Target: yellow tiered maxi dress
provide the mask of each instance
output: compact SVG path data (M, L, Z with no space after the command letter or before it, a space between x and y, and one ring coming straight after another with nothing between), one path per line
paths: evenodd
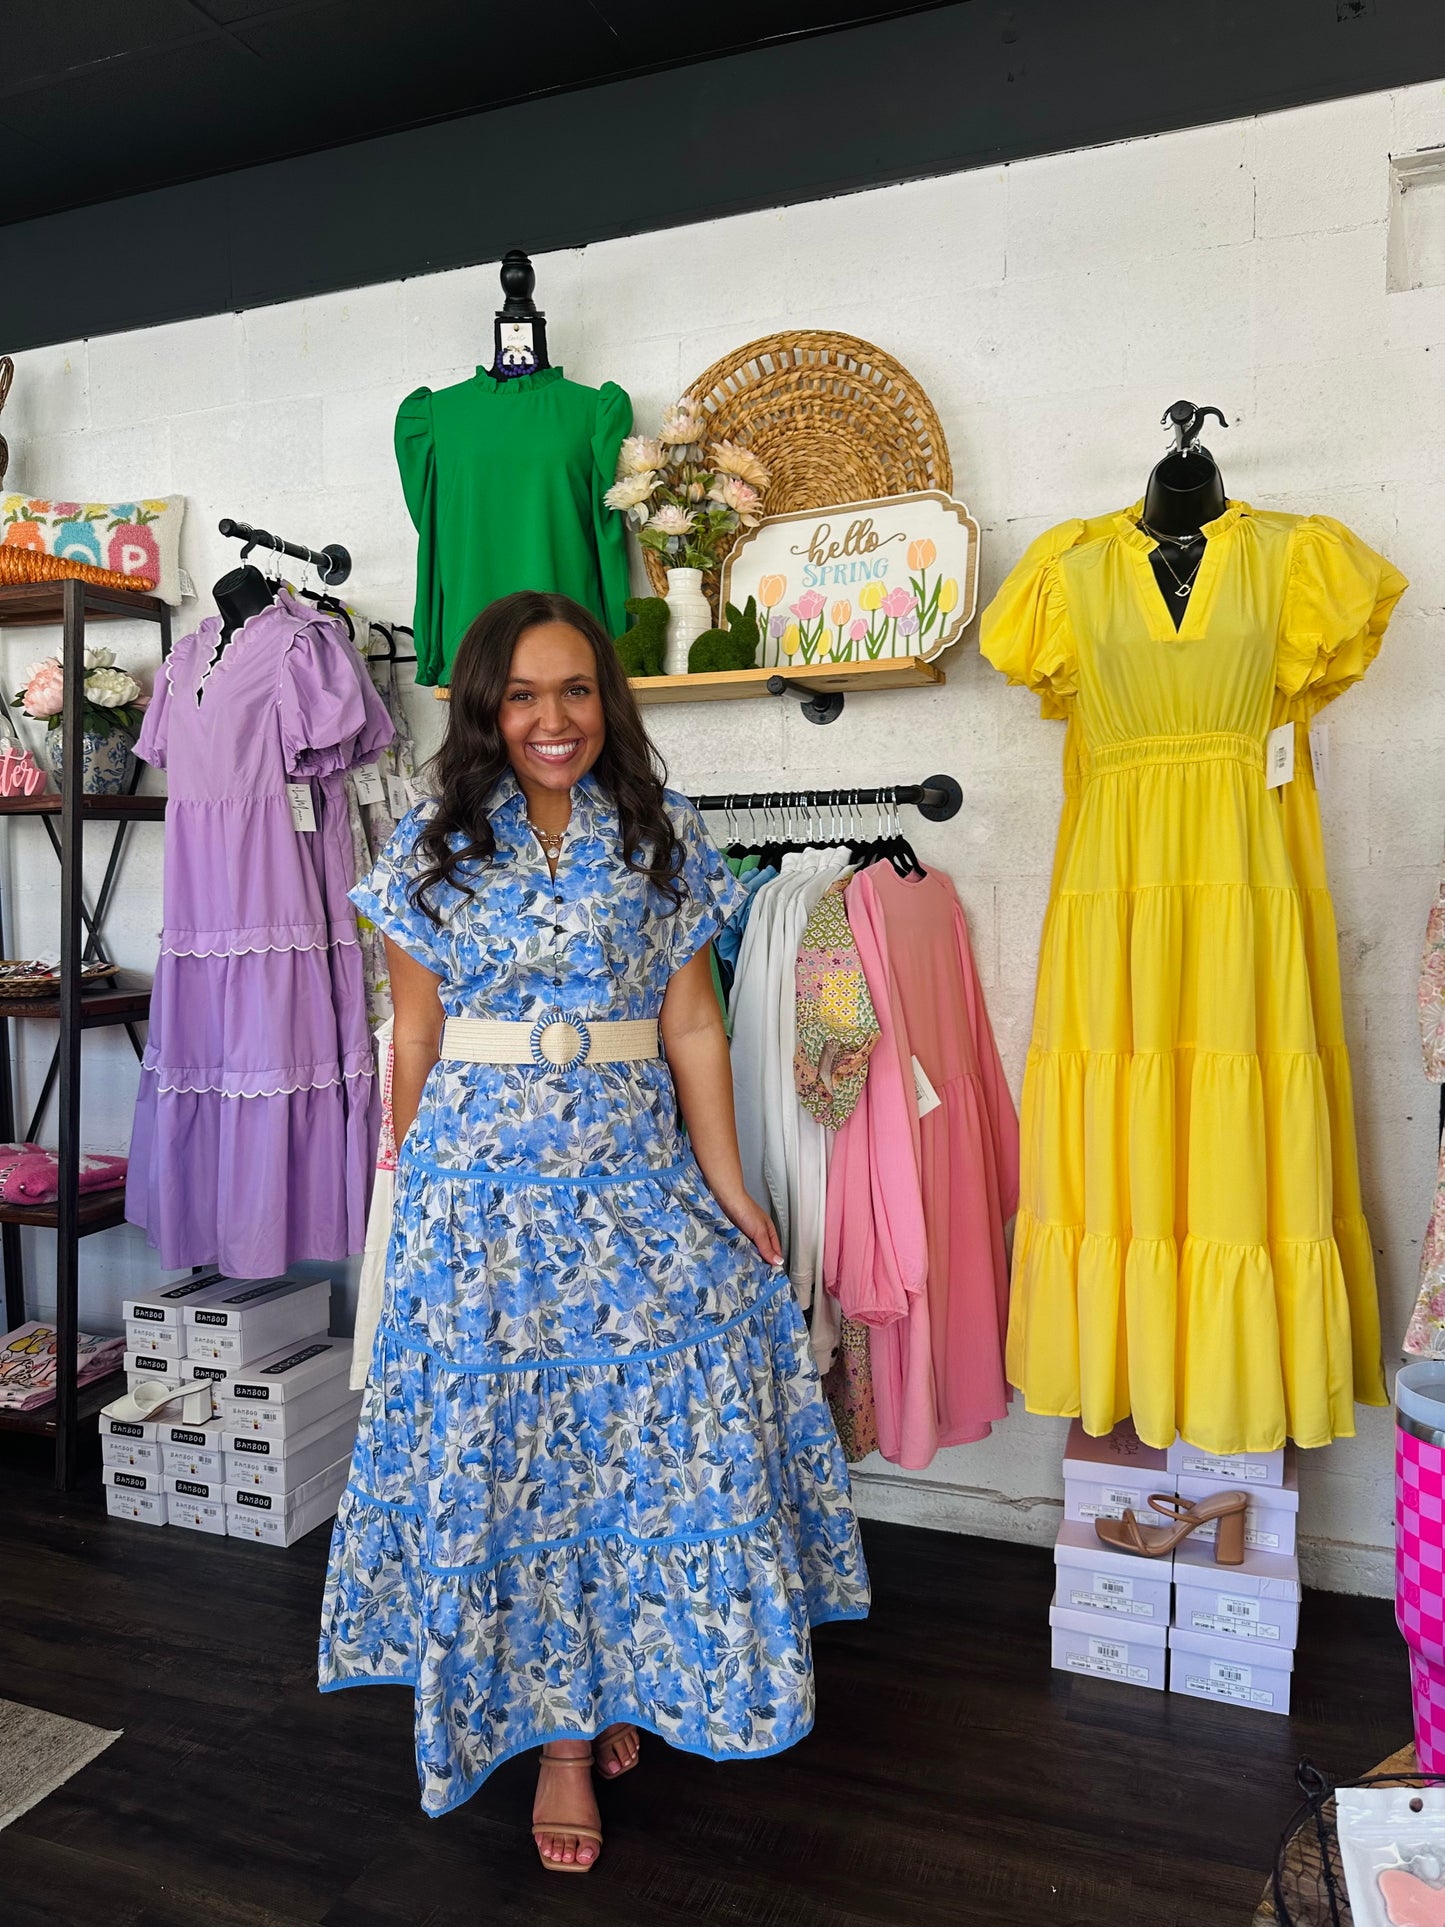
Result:
M1220 1454L1324 1443L1353 1431L1352 1398L1383 1402L1373 1271L1359 1198L1332 926L1314 798L1301 790L1285 807L1263 786L1264 736L1276 720L1307 717L1365 672L1405 582L1388 563L1331 520L1256 513L1236 502L1213 524L1185 618L1177 633L1154 577L1138 512L1060 526L1035 542L983 616L982 650L1005 674L1039 693L1045 714L1067 717L1079 788L1067 805L1045 930L1022 1113L1023 1190L1016 1237L1007 1368L1032 1412L1077 1416L1097 1435L1131 1412L1145 1442L1163 1447L1176 1435Z

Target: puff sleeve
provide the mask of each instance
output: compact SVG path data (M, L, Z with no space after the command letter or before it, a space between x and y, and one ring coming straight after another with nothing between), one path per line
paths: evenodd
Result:
M412 901L412 888L421 871L416 845L433 806L423 802L402 818L370 873L349 893L358 913L426 969L445 979L449 974L449 945L445 923L439 925Z
M296 631L281 662L278 696L283 754L288 777L300 781L347 769L376 755L394 740L395 727L344 633L313 625Z
M445 671L442 588L437 552L437 497L436 460L432 420L432 391L424 386L405 398L398 411L394 434L396 459L406 505L418 535L414 623L419 685L432 686Z
M1324 515L1301 519L1291 538L1277 653L1277 685L1297 717L1310 718L1362 677L1377 654L1394 607L1409 584L1396 568L1342 524Z
M1041 713L1045 718L1066 719L1078 689L1078 654L1058 565L1059 557L1079 540L1085 525L1077 520L1062 524L1035 539L982 614L980 632L980 652L1012 683L1023 685L1039 695Z
M631 593L625 516L607 508L602 498L615 479L620 446L633 427L632 400L620 386L607 382L599 389L592 446L592 515L602 601L602 616L611 637L622 637L629 623L625 603Z
M696 811L686 798L670 791L665 793L667 806L684 853L683 867L678 880L683 890L683 902L674 914L664 905L668 974L675 974L712 939L748 899L745 887L730 871Z
M170 674L171 664L167 659L161 665L155 678L152 697L133 751L138 759L155 768L165 768L167 764L169 719L172 694Z

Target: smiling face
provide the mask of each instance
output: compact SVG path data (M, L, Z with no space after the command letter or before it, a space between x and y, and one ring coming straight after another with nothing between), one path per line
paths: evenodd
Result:
M525 630L514 647L507 685L498 712L498 724L511 765L527 797L569 791L595 762L605 741L605 723L593 648L585 636L565 622L548 622Z

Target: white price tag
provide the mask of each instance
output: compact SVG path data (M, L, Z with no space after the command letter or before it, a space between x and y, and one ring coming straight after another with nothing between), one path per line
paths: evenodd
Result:
M1217 1602L1219 1611L1222 1616L1237 1621L1258 1621L1260 1614L1259 1600L1252 1597L1228 1595L1220 1593Z
M913 1070L919 1117L925 1116L935 1109L940 1107L942 1103L915 1054L911 1059Z
M410 783L399 774L388 773L385 779L388 807L392 815L399 819L405 816L412 807L415 799Z
M353 773L354 792L358 801L365 806L385 801L385 791L381 775L374 764L366 764L357 768Z
M1118 1578L1096 1574L1093 1580L1095 1590L1106 1596L1122 1599L1133 1598L1134 1582L1127 1578Z
M294 829L298 833L313 833L317 828L313 799L309 783L299 782L286 785L286 791Z
M1128 1649L1122 1642L1091 1637L1088 1642L1089 1653L1092 1658L1108 1661L1127 1661Z
M1309 745L1313 772L1316 788L1322 790L1327 786L1330 775L1330 754L1329 727L1327 723L1317 721L1311 725L1309 732Z
M1270 731L1266 742L1266 788L1282 787L1294 778L1295 726L1292 721Z
M1248 1688L1252 1683L1252 1669L1246 1666L1222 1661L1210 1661L1208 1669L1209 1680L1217 1685Z

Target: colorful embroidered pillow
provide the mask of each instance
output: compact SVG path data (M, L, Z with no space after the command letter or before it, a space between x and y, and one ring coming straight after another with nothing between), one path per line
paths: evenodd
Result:
M105 569L121 575L149 577L157 583L156 593L171 605L179 605L182 598L179 565L179 544L185 497L151 498L111 505L9 494L0 496L0 543Z
M31 1204L53 1202L58 1196L58 1159L54 1150L28 1143L0 1145L0 1202L8 1204ZM80 1192L114 1188L125 1181L128 1160L119 1156L83 1154L80 1160Z

